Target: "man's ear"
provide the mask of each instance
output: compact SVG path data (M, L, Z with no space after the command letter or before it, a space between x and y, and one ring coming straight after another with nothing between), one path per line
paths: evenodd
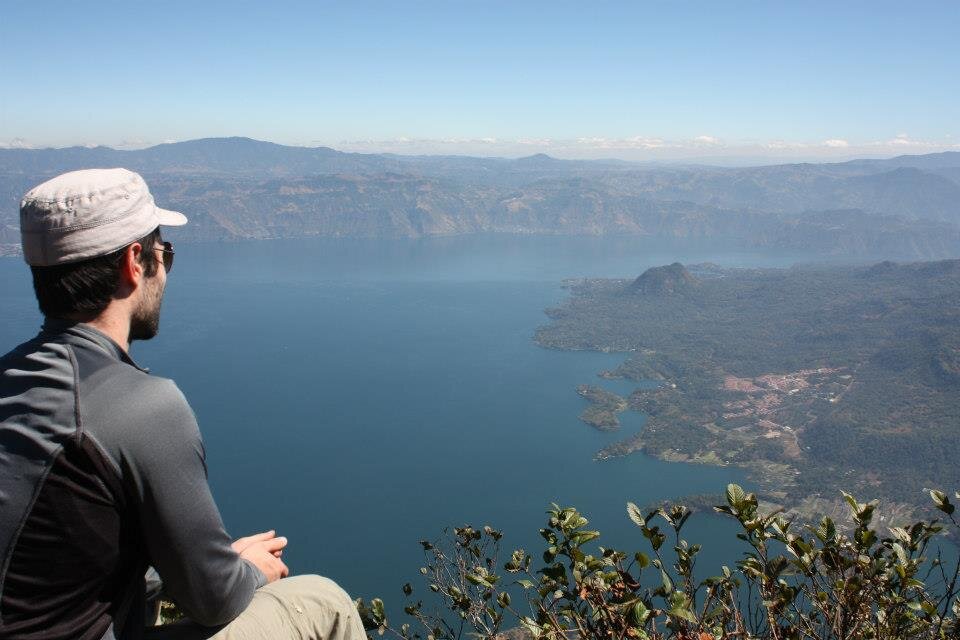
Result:
M141 255L143 248L139 242L134 242L126 248L119 264L120 268L119 280L120 290L134 291L139 286L144 276L144 269L141 259Z

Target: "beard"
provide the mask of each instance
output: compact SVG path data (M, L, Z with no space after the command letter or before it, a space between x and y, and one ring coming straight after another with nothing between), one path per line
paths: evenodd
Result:
M151 277L146 282L144 293L139 303L134 310L130 320L129 341L142 340L148 340L156 336L159 330L160 311L163 294L163 287L157 277Z

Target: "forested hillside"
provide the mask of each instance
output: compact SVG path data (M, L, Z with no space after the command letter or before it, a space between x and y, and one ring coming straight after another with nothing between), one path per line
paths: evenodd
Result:
M744 270L674 265L649 270L634 281L594 280L571 284L571 297L563 306L547 311L552 323L538 330L537 341L552 348L620 351L629 354L622 366L603 375L636 380L660 380L654 390L639 388L629 398L630 407L651 417L641 433L604 448L599 459L641 450L666 459L746 466L766 490L766 497L810 516L837 508L837 486L907 508L924 487L960 486L956 457L960 435L960 260L900 265L886 262L869 267L772 270Z

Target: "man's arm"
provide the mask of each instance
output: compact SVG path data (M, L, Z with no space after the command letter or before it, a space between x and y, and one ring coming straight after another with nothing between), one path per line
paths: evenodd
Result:
M165 593L175 600L190 618L201 625L216 626L230 621L247 607L256 589L268 582L268 576L249 560L242 559L232 547L207 482L203 447L195 417L182 394L172 381L145 376L143 393L137 393L129 424L131 436L121 449L122 474L135 501L150 560L163 579ZM262 551L278 562L268 551Z

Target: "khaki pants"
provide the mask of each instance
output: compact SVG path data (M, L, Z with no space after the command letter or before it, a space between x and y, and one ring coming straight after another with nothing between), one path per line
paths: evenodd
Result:
M258 589L248 607L236 618L225 626L212 628L201 627L188 621L148 628L144 636L149 640L365 640L366 636L354 604L346 592L330 579L314 575L304 575L282 579Z

